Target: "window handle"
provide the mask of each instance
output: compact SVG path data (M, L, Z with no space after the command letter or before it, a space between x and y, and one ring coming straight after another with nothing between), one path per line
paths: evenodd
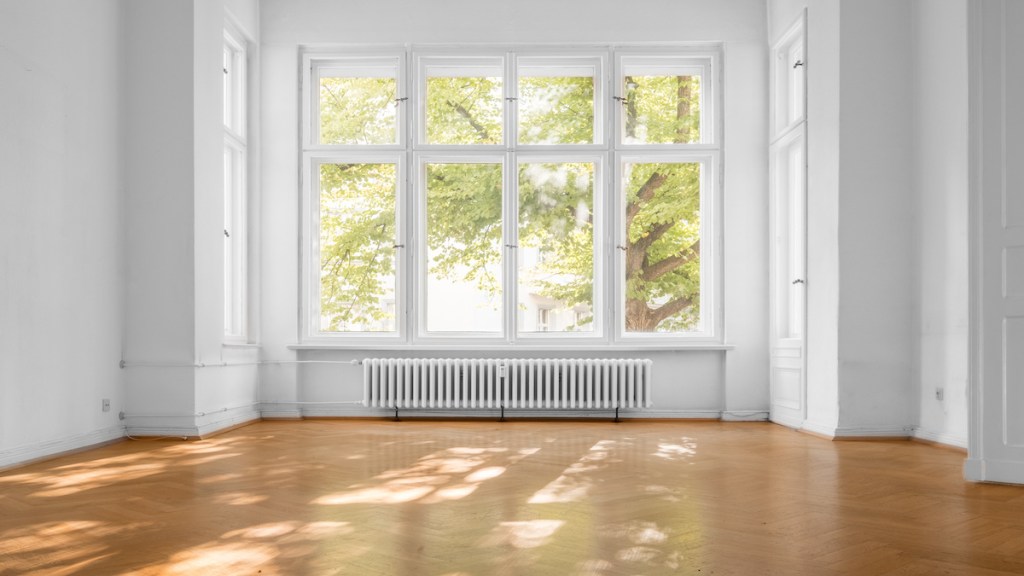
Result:
M395 249L405 248L405 244L394 244L393 247Z
M229 232L225 229L223 231L225 237L231 238Z
M616 248L622 251L627 251L627 247L622 245L617 245Z
M799 60L795 62L793 66L794 69L798 67L804 66L806 64L801 60Z
M400 97L402 98L398 98L394 99L394 104L396 108L402 103L408 100L410 98L406 97Z
M805 281L802 279L798 279L800 278L793 280L792 283L794 285L801 284L805 284Z
M628 102L628 98L617 96L613 96L613 99L619 102L624 105L627 105L629 101Z
M505 244L505 247L508 248L513 249L518 248L518 245L514 244Z

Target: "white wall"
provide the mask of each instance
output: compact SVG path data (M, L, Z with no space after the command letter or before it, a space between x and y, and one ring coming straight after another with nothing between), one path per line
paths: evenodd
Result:
M0 466L119 437L124 433L117 416L126 403L118 362L121 354L124 270L120 259L123 183L120 164L122 52L120 3L114 0L84 3L71 0L29 2L0 0L0 339ZM111 399L111 411L101 412L101 399Z
M919 384L919 416L917 436L963 447L967 447L968 383L968 239L967 30L967 0L916 0L913 4L915 27L913 53L915 77L914 112L915 187L919 226L916 248L920 264L920 273L917 285L918 319L914 336L918 344L916 379ZM943 389L944 400L936 400L935 389Z
M261 2L262 48L263 208L261 254L262 341L265 360L288 362L296 359L343 360L382 353L364 351L293 351L287 347L298 342L298 157L298 75L300 46L354 43L597 43L723 41L725 48L725 262L726 334L736 350L728 352L667 351L636 354L655 359L655 400L663 414L742 417L765 417L768 409L767 366L767 147L767 45L765 35L765 6L761 0L685 0L672 3L643 0L624 5L620 2L573 0L554 3L545 1L451 0L427 3L404 0L386 5L392 19L382 19L380 3L265 0ZM295 401L349 401L359 399L361 375L353 366L271 364L263 370L264 415L297 415ZM412 350L399 355L430 354Z
M774 38L781 34L806 6L808 17L808 334L808 430L839 436L909 435L916 424L919 389L916 381L919 253L914 144L913 17L912 3L881 0L769 0L769 27Z
M128 287L125 355L128 392L127 425L132 434L198 435L259 416L255 408L258 372L252 365L224 366L256 361L257 350L223 347L223 282L222 49L225 12L223 1L168 2L161 0L134 0L126 3L128 129L125 140L125 168L127 187L127 237Z
M886 0L846 0L840 4L840 118L839 261L839 389L840 431L844 434L905 434L915 422L917 393L912 376L917 298L914 289L917 275L915 197L913 186L912 91L911 41L912 37L911 3Z

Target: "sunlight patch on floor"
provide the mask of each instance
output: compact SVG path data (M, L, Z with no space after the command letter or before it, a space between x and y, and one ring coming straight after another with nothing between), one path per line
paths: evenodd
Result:
M696 442L688 438L682 438L679 443L659 442L657 451L652 456L670 460L682 460L696 455L697 451L697 447Z
M480 543L484 546L497 546L508 545L520 549L527 549L540 547L547 543L559 528L566 523L562 520L532 520L528 521L518 521L502 522Z
M371 504L399 504L416 501L431 504L461 499L470 495L484 482L498 477L506 472L507 466L491 461L501 458L501 464L511 465L537 452L539 448L522 449L509 456L507 448L497 447L484 448L466 447L453 447L421 457L414 465L407 468L388 470L374 477L380 484L371 486L361 485L350 486L350 490L324 495L313 500L313 504L326 505Z
M609 451L616 445L615 441L602 440L594 444L586 454L568 468L557 478L538 491L527 502L531 504L566 503L581 501L586 497L592 485L591 479L587 477L586 473L597 470L603 467L603 463L609 456Z

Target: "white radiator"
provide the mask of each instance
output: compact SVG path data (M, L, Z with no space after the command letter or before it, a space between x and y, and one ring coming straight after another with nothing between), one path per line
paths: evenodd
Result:
M364 406L394 409L425 408L488 409L598 409L641 408L651 406L651 359L402 359L368 358L364 360Z

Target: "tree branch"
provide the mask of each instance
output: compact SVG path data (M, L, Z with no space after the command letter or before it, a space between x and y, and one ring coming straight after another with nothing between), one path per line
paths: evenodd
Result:
M655 309L651 309L649 313L650 321L652 327L656 327L662 321L691 306L693 302L691 298L683 297L679 297Z
M470 112L460 103L455 102L451 100L447 100L447 104L451 106L457 113L465 119L484 141L490 141L491 138L486 128L476 120Z
M655 171L641 187L638 192L636 200L630 202L627 208L626 221L627 232L633 220L641 209L643 204L651 200L658 188L664 184L669 175L663 175Z
M699 257L700 253L700 240L696 240L686 251L671 257L662 260L648 266L645 259L643 268L640 274L640 278L645 281L653 281Z

